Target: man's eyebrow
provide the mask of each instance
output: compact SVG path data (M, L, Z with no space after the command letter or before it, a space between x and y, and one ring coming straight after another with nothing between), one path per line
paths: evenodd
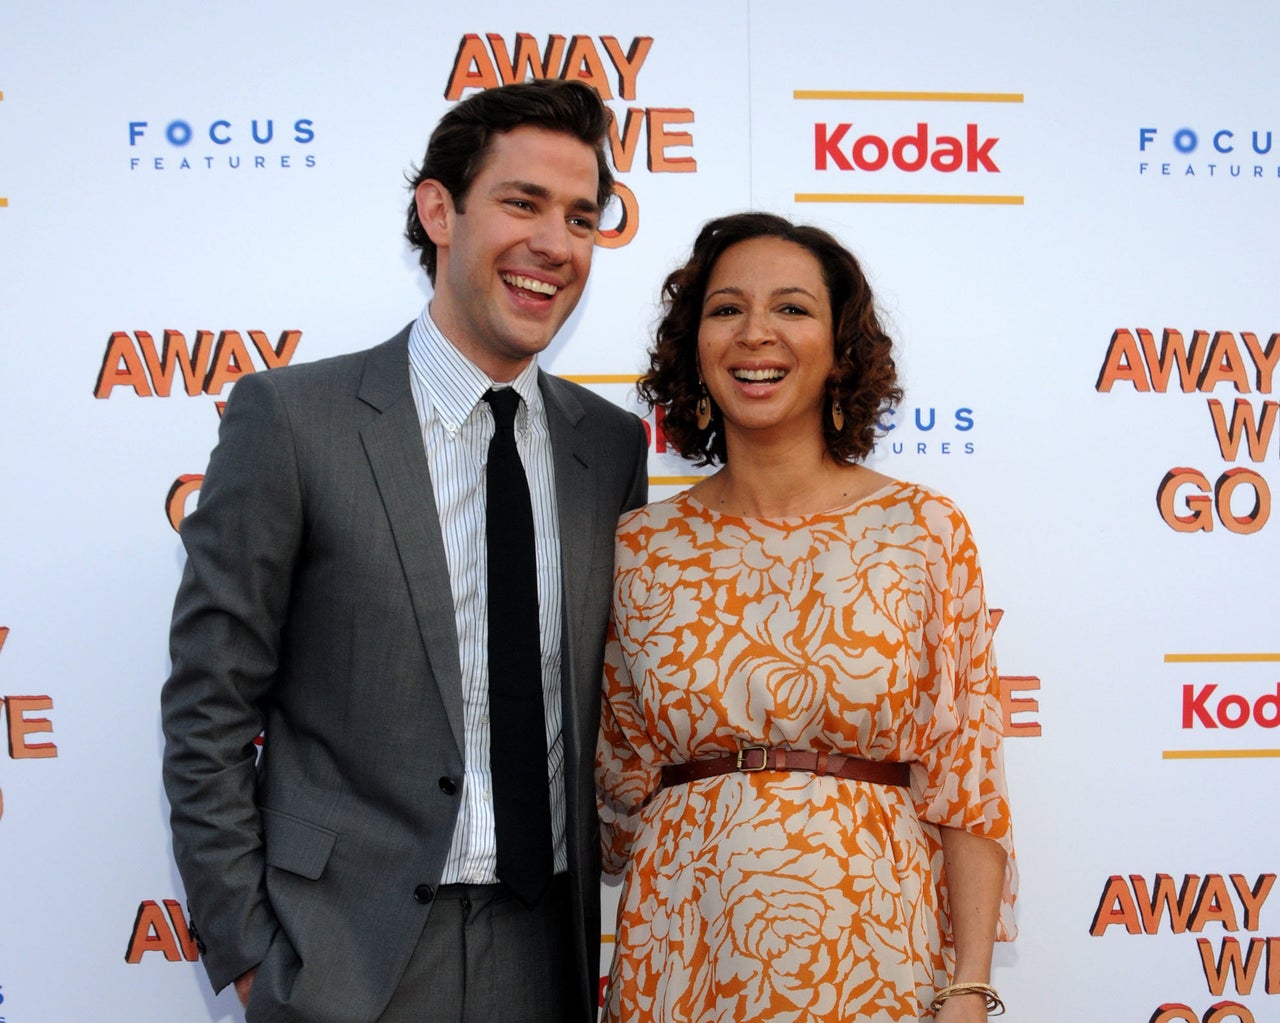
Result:
M547 200L552 199L552 192L546 187L539 184L518 179L512 179L500 182L495 186L494 191L499 191L508 189L517 191L532 198ZM599 205L595 201L585 198L578 198L570 204L571 209L583 213L596 214L600 212Z
M512 179L499 182L494 186L494 191L515 190L532 197L544 199L550 198L551 194L550 190L544 186L535 183L517 179Z

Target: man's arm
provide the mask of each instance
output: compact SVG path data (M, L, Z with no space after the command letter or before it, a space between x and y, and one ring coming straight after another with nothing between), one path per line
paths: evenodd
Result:
M170 642L172 672L162 691L161 708L165 738L164 780L170 803L175 857L185 885L205 964L215 991L238 979L261 961L278 926L265 892L262 830L255 796L257 781L255 740L265 725L265 706L277 673L281 630L287 614L291 579L302 536L301 490L287 415L274 384L264 377L246 377L238 382L225 411L196 510L184 521L181 533L189 557L175 603Z
M631 487L623 511L628 511L647 503L648 497L648 443L644 425L639 419L635 419L634 424L636 437L633 448L635 460L632 474Z

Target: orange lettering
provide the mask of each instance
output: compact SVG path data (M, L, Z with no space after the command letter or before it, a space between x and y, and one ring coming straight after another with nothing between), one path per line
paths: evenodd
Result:
M1197 389L1204 392L1212 392L1219 382L1230 382L1238 393L1247 393L1250 389L1240 351L1233 334L1229 332L1219 331L1214 334L1208 353L1205 358L1204 367L1196 384Z
M1203 1017L1203 1023L1225 1023L1228 1019L1233 1018L1239 1023L1255 1023L1255 1018L1252 1013L1247 1007L1235 1002L1226 1001L1213 1004Z
M131 386L139 397L149 397L152 393L144 368L132 341L127 332L115 331L110 335L103 361L93 392L95 397L101 399L110 397L111 390L118 386Z
M276 346L272 346L264 331L249 330L248 333L263 361L266 368L271 369L288 365L294 355L301 336L301 330L283 330L279 342Z
M1235 462L1241 438L1246 441L1250 459L1255 462L1263 461L1276 426L1277 414L1280 410L1280 402L1264 401L1261 414L1256 420L1249 399L1237 398L1234 405L1231 424L1227 424L1222 402L1216 399L1209 399L1208 404L1217 440L1224 460Z
M26 738L33 733L52 733L53 727L48 718L26 718L27 712L52 709L53 701L47 696L10 696L3 699L8 711L8 747L10 757L14 759L41 759L57 757L57 747L53 742L29 743Z
M1150 392L1150 384L1141 365L1140 353L1135 339L1128 329L1120 329L1113 332L1099 377L1095 387L1100 392L1107 393L1117 381L1126 381L1132 384L1137 392Z
M247 348L239 332L232 330L222 332L213 355L213 364L206 378L204 388L205 392L211 395L220 394L224 385L233 384L242 374L255 371Z
M444 94L445 99L452 101L459 99L464 90L473 88L482 90L497 87L499 83L497 74L482 40L475 34L466 34L461 41Z
M1197 330L1192 332L1192 340L1189 350L1185 346L1181 332L1173 329L1164 329L1159 350L1155 347L1153 335L1150 330L1139 329L1138 333L1153 388L1162 394L1167 391L1172 370L1177 369L1179 386L1185 394L1195 390L1201 374L1200 367L1204 360L1208 335L1206 331Z
M1256 533L1263 528L1269 519L1271 499L1268 483L1257 473L1242 466L1225 471L1216 484L1214 504L1219 519L1227 530L1233 533L1244 535ZM1241 515L1236 515L1232 508L1232 496L1240 486L1252 487L1253 495L1252 509Z
M634 100L636 96L636 80L641 67L646 59L654 41L652 37L643 36L634 38L630 49L624 54L618 40L611 36L602 36L601 40L619 74L619 97L625 100Z
M999 679L1003 721L1006 737L1039 737L1042 733L1040 722L1033 720L1013 721L1013 714L1036 714L1039 709L1038 700L1034 698L1016 698L1013 694L1023 692L1036 692L1040 691L1041 679L1033 676L1011 676L1001 675Z
M186 474L177 478L166 496L165 506L168 519L173 529L178 531L182 522L185 517L187 504L191 496L201 489L204 476L200 474Z
M190 932L189 925L179 902L171 899L164 899L164 904L175 935L182 952L183 958L190 962L197 961L199 954L195 941Z
M631 170L638 146L640 131L645 113L642 109L628 108L621 132L619 130L616 115L610 109L608 132L610 148L614 168L622 174Z
M1108 880L1101 897L1090 928L1090 934L1094 936L1102 936L1108 927L1114 925L1123 925L1128 933L1135 935L1143 933L1137 910L1129 887L1124 878L1114 874Z
M691 156L672 157L667 155L667 149L677 146L692 146L694 140L688 132L668 130L668 125L694 123L693 110L686 108L650 108L647 112L648 136L648 169L652 172L694 172L697 168L696 159Z
M1210 993L1216 996L1224 992L1228 975L1232 977L1237 992L1242 995L1250 994L1259 968L1264 958L1265 942L1261 939L1250 939L1248 955L1242 959L1240 942L1232 936L1223 939L1221 953L1215 963L1210 940L1201 938L1197 940L1206 982Z
M568 81L577 81L593 86L599 93L602 100L611 100L613 96L606 71L592 38L585 35L575 35L572 39L561 77Z
M1280 344L1276 344L1280 337L1280 333L1273 333L1264 350L1255 334L1250 332L1241 332L1241 336L1256 367L1255 382L1256 390L1262 393L1271 393L1273 375L1280 358Z
M620 183L615 183L615 193L621 208L620 219L615 227L597 230L597 244L604 248L619 248L630 243L638 233L640 222L638 202L632 190Z
M1204 474L1192 468L1179 467L1171 470L1166 474L1157 490L1157 503L1161 517L1166 524L1176 531L1186 533L1201 531L1210 532L1213 528L1213 500L1209 497L1210 485ZM1180 489L1185 485L1192 485L1198 492L1184 498L1188 510L1186 514L1178 514L1174 506Z
M188 355L185 337L180 331L165 329L161 353L157 354L152 336L147 332L138 330L135 334L157 395L163 397L170 395L175 369L180 369L184 380L186 393L191 397L201 393L202 379L205 375L209 357L209 347L213 336L211 331L197 331L193 355Z
M1130 879L1141 913L1143 930L1150 935L1158 931L1163 913L1167 909L1170 928L1173 933L1183 933L1187 928L1187 923L1195 903L1194 894L1200 878L1196 875L1186 875L1181 889L1175 888L1174 880L1169 875L1161 873L1155 876L1155 893L1149 891L1145 878L1139 875L1130 875Z
M535 38L527 33L518 33L516 37L516 51L514 61L510 56L504 39L499 33L489 33L486 37L493 52L496 65L504 85L522 81L527 78L540 79L553 77L559 64L566 37L558 35L550 35L544 55L540 56Z
M1225 880L1221 875L1213 874L1206 877L1196 902L1189 926L1190 931L1199 933L1209 922L1221 923L1226 931L1231 932L1239 929L1237 919L1230 899Z
M169 962L179 962L181 957L176 940L163 912L154 900L145 900L140 904L126 952L125 961L131 964L137 964L146 952L161 952Z

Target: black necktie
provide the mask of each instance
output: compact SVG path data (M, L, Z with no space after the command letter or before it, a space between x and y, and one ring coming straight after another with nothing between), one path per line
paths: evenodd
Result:
M529 905L537 901L554 871L541 665L534 524L528 484L515 442L514 421L521 397L510 387L485 392L496 422L486 468L486 528L488 567L490 754L495 821L498 877Z

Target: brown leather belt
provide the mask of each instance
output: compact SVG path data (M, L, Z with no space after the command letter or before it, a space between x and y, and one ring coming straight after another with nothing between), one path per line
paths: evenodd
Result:
M797 750L759 745L746 745L735 752L679 764L666 765L662 769L662 785L668 787L734 772L783 771L801 771L881 784L906 787L909 783L910 765L900 762L880 761L824 752Z

